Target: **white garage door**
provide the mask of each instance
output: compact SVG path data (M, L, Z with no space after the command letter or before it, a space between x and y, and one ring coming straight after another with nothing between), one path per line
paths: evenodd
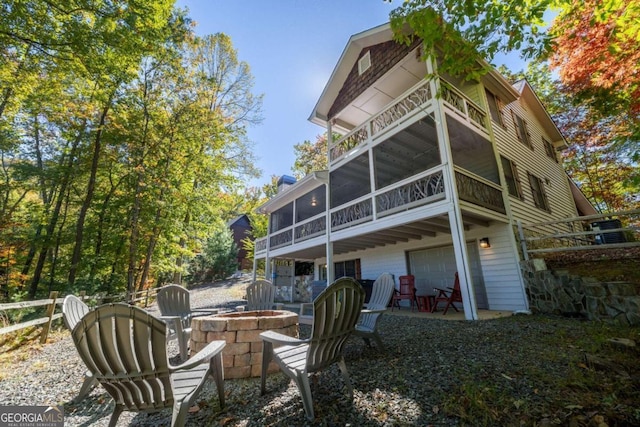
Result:
M410 274L415 275L416 293L419 295L434 294L433 287L445 288L453 286L455 272L457 271L453 246L441 247L408 252ZM488 306L477 246L475 241L467 244L467 249L470 259L470 264L473 285L474 285L477 308L486 310Z

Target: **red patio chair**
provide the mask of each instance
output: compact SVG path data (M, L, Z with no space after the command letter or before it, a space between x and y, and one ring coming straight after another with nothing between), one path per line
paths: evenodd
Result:
M453 307L456 312L460 310L453 304L456 302L462 303L462 299L458 274L456 271L455 275L454 286L452 287L447 287L447 289L435 288L434 289L437 293L431 311L432 313L437 311L437 306L440 301L446 304L444 310L443 315L445 315L449 307Z
M399 276L399 283L400 289L394 291L391 303L393 312L394 305L400 308L399 301L405 299L410 300L412 312L414 308L414 302L416 306L418 306L417 302L415 286L415 277L412 275Z

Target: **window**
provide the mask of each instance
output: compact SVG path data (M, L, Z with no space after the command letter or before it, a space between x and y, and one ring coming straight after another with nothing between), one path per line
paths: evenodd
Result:
M351 260L339 262L334 262L334 267L335 279L337 279L345 276L354 278L355 279L361 279L361 266L360 259L354 259L356 260ZM320 270L319 275L320 280L326 280L327 276L326 265L322 265Z
M543 137L542 136L542 141L545 148L545 153L546 151L547 156L554 160L558 164L558 160L553 145L547 140Z
M271 232L273 233L290 226L293 224L293 203L290 203L285 206L277 210L271 214Z
M516 132L517 137L520 141L531 149L534 149L531 142L529 133L527 127L526 121L512 111L512 115Z
M508 188L509 194L522 200L524 200L523 191L522 193L518 172L515 163L508 159L500 155L503 170Z
M498 97L488 90L485 89L486 94L490 113L493 121L504 127L504 123L502 113L503 107L503 103Z
M550 210L546 194L544 189L544 185L543 181L539 178L529 173L528 172L528 177L532 194L533 199L536 207L550 212Z
M407 128L397 133L373 148L373 154L375 169L375 179L376 189L382 188L429 169L441 163L435 122L432 116L427 116Z
M369 157L366 151L364 153L335 170L330 173L330 182L331 192L330 207L333 208L347 203L371 192L369 165Z

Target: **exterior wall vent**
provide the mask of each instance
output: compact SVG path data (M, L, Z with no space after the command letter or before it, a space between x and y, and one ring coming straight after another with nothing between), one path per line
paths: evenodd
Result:
M371 62L370 51L367 51L365 55L361 57L358 61L358 67L359 75L361 75L371 67Z

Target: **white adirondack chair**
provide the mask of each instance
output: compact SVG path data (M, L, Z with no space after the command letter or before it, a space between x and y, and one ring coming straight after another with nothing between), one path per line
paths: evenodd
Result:
M213 341L187 361L178 366L170 365L167 355L167 344L166 323L137 307L124 304L108 304L99 307L84 316L72 331L72 338L81 357L95 377L115 401L115 408L108 426L115 426L122 411L156 412L165 408L173 408L172 426L183 426L191 403L197 396L208 376L212 375L215 380L221 409L224 407L223 365L221 352L225 345L225 341Z
M188 290L181 286L176 284L169 284L161 288L157 294L157 301L161 316L158 317L168 324L170 332L169 339L177 339L181 359L184 361L188 358L188 346L191 333L191 321L192 317L219 313L217 309L192 309L190 305L190 294Z
M63 301L62 310L64 323L71 332L79 322L90 310L88 306L79 298L74 295L67 295ZM97 383L97 381L89 370L85 374L84 381L78 394L74 401L81 401L91 390Z
M353 399L353 391L342 351L345 342L354 329L365 299L365 292L358 282L351 278L343 277L332 284L314 300L314 315L310 339L301 340L272 331L267 331L260 334L263 340L263 357L261 379L261 393L265 395L267 369L272 358L285 374L294 380L300 391L306 416L310 420L314 419L313 404L308 374L319 371L335 363L339 366L351 399Z
M375 280L372 286L372 293L368 303L362 311L358 322L355 328L354 334L363 338L366 344L370 346L370 338L374 339L379 350L384 350L384 346L377 330L378 323L383 314L387 309L393 295L395 287L394 278L390 273L384 273Z

